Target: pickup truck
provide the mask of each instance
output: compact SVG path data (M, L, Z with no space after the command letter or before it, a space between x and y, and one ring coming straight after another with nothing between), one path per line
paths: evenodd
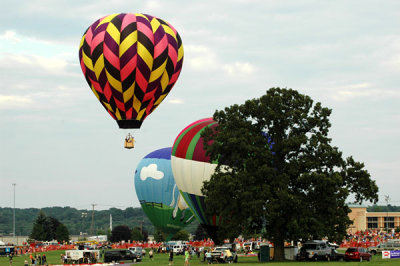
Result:
M385 250L396 250L400 249L400 241L398 240L388 240L387 242L383 242L377 245L378 246L370 247L368 248L368 252L374 255L378 253L380 253Z
M141 261L142 259L142 253L143 255L142 249L143 251L142 247L136 246L134 247L129 247L128 250L129 250L135 254L136 256L136 261Z
M136 254L131 250L128 249L124 250L116 250L112 249L114 250L107 250L104 255L104 262L106 263L110 262L129 261L136 262L141 260L142 259L141 255Z
M232 254L233 258L233 262L237 263L238 259L237 253L228 247L224 246L221 247L216 247L212 250L211 254L212 260L215 260L219 262L228 262L227 253L226 255L226 250L230 250Z
M297 255L297 260L329 260L333 259L336 260L339 253L335 253L335 248L329 244L329 242L322 240L310 240L306 242L305 242L301 248L299 253Z

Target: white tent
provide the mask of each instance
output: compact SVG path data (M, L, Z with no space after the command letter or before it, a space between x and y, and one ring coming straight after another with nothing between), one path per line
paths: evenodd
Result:
M0 240L0 246L2 245L6 245L5 244L4 242Z

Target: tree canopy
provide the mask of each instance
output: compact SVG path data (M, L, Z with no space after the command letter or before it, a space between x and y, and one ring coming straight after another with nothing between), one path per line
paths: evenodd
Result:
M128 242L131 238L131 230L128 226L124 225L121 225L114 227L111 233L111 242L118 242L123 240L124 241Z
M189 234L186 230L182 229L181 230L177 232L172 236L171 240L179 240L188 241L189 239Z
M213 119L219 124L216 130L205 130L203 134L205 147L212 160L218 160L218 168L209 181L204 183L202 191L206 197L205 201L208 213L217 213L222 221L219 230L221 237L235 237L244 231L249 234L254 233L262 233L270 240L274 242L276 260L283 260L284 240L314 239L327 236L331 241L342 240L351 222L348 217L349 209L345 202L350 195L359 203L366 201L378 202L378 188L361 162L354 161L353 157L343 158L342 152L331 144L331 140L328 135L331 125L329 120L332 110L322 106L320 102L314 103L310 97L291 89L272 88L259 98L248 100L240 106L236 104L214 113Z
M46 241L57 240L58 242L69 241L69 232L66 226L58 221L56 218L50 216L46 216L43 210L40 210L38 215L33 225L32 231L30 235L30 239L41 241Z
M195 233L194 234L194 240L200 241L208 238L209 237L206 231L202 226L202 225L199 224L196 229Z

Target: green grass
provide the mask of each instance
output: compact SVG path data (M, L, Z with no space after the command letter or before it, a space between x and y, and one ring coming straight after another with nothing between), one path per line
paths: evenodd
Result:
M261 264L268 265L270 264L282 266L288 265L293 266L301 266L305 265L318 266L325 265L323 266L358 265L366 265L375 266L380 265L391 266L400 265L400 259L384 260L381 259L381 255L375 255L370 262L365 261L361 263L359 262L326 262L298 262L294 261L280 262L274 262L260 263L257 261L257 257L239 257L237 264L231 264L234 266L244 266L249 265L249 266ZM139 265L168 265L168 254L154 254L154 259L152 262L147 255ZM46 253L48 264L60 264L60 254L65 253L62 251L50 251ZM13 266L23 266L25 258L29 260L29 255L21 255L23 256L14 257ZM174 266L184 266L184 256L174 256ZM206 266L207 264L200 261L196 257L191 259L190 264L192 266ZM0 257L0 266L9 266L9 259L6 257Z

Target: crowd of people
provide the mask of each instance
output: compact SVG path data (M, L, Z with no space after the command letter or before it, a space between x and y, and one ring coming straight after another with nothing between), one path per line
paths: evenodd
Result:
M340 245L340 247L346 248L351 247L362 247L366 248L377 245L382 242L393 239L400 239L400 232L395 232L395 230L387 232L379 230L366 230L348 234ZM75 245L69 245L47 246L36 246L28 245L15 247L14 252L9 255L10 265L12 265L14 256L25 255L27 256L24 262L24 266L47 265L46 251L55 250L66 250L75 249ZM214 242L207 240L209 241L195 242L191 242L185 245L182 253L184 256L185 266L190 266L190 260L196 257L200 260L209 264L212 264L212 257L211 253ZM174 251L172 247L161 243L150 242L130 243L120 242L107 245L108 248L124 249L133 246L141 246L144 253L142 257L146 257L145 248L149 249L148 256L150 260L154 260L154 253L164 253L168 254L169 265L172 266L174 262ZM241 248L244 254L248 251L244 245L242 246L239 241L239 245L238 252ZM227 252L228 262L232 262L232 255L229 249ZM66 263L66 254L61 254L61 263ZM257 238L256 242L260 240Z
M391 239L400 239L400 232L395 232L395 229L388 232L381 230L375 229L373 230L369 229L364 231L357 231L354 233L349 233L343 241L340 246L343 247L362 247L366 248L371 246L375 246L381 243Z

